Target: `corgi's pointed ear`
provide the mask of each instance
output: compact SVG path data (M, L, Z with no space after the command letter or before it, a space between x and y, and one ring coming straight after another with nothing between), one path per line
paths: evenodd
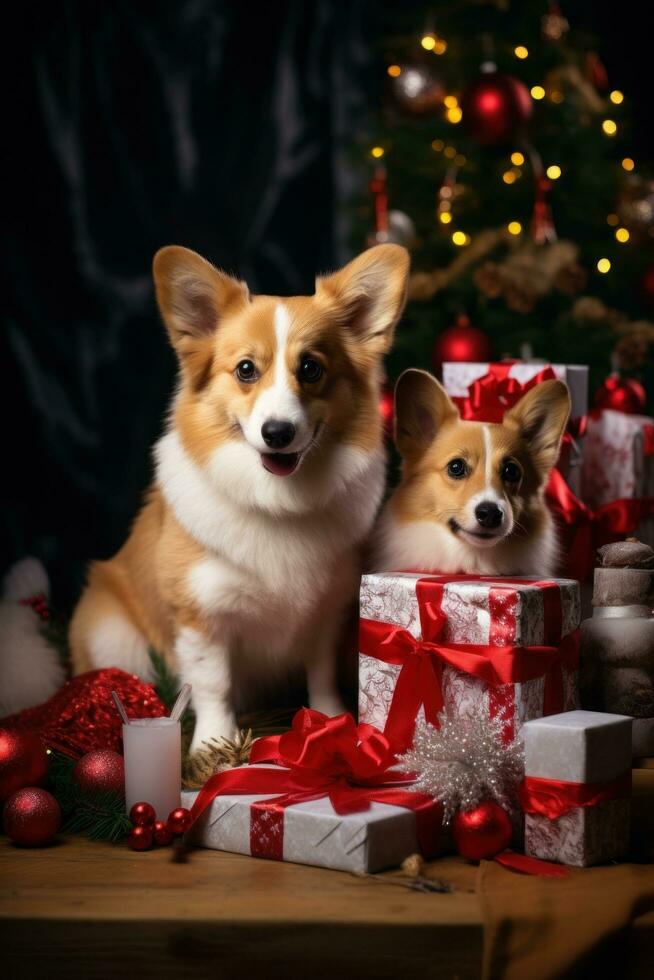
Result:
M518 430L521 437L527 445L533 461L544 477L556 463L562 438L570 414L571 402L568 388L562 381L553 379L536 385L527 392L504 416L504 424Z
M217 269L194 251L178 246L168 246L159 250L154 256L153 271L157 301L172 344L183 366L191 368L201 359L208 346L207 342L219 325L227 310L239 304L245 305L249 299L247 286Z
M396 244L383 244L368 249L339 271L316 280L316 294L319 299L333 308L335 316L345 325L349 333L364 349L372 354L381 355L387 353L391 346L395 326L403 310L406 300L410 259L406 249Z
M394 429L396 446L403 458L413 458L422 454L432 443L438 431L445 421L458 417L458 410L440 383L428 372L417 369L408 369L399 377L395 390L395 414Z

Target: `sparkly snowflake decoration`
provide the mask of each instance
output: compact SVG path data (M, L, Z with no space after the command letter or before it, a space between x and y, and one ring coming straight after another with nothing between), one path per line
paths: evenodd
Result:
M484 800L492 799L505 809L510 810L515 807L517 786L524 774L523 746L518 739L507 745L503 741L505 721L500 715L494 718L478 716L472 718L456 716L447 710L439 714L440 729L424 721L418 721L412 748L399 757L402 770L417 777L415 789L426 793L441 802L444 813L443 822L447 824L458 811L465 811L477 806Z

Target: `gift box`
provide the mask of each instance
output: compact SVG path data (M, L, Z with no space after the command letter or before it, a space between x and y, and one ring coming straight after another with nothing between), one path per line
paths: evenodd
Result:
M639 503L641 513L634 516L637 524L630 532L650 544L654 544L654 419L645 416L631 415L611 410L604 410L600 413L589 417L585 436L581 474L581 497L591 508L598 508L618 500L631 500Z
M525 720L578 707L578 627L580 619L579 583L571 580L550 580L426 575L410 572L389 572L364 575L360 593L359 673L359 719L383 730L399 751L411 746L416 719L422 717L434 725L443 706L466 716L503 716L506 741L510 741Z
M211 778L200 792L183 793L183 805L190 808L194 823L184 839L194 845L271 859L289 861L346 871L371 873L399 865L406 857L420 851L427 857L442 851L442 808L434 799L411 790L411 779L394 770L395 756L386 737L367 726L357 726L351 714L331 718L303 708L294 719L292 732L256 741L252 751L253 764L226 771Z
M520 789L520 799L525 815L525 853L533 857L581 867L623 858L628 849L630 824L631 762L631 717L587 711L575 711L527 722L521 731L525 748L525 778Z

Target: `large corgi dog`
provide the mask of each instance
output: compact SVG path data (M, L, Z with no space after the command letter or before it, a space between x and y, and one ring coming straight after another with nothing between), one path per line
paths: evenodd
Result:
M456 407L438 381L427 372L411 369L402 374L395 389L395 434L397 447L403 458L403 480L389 500L379 521L375 569L414 569L452 573L552 576L557 566L557 546L554 526L543 497L549 471L556 462L570 410L570 398L566 385L554 379L531 388L505 415L501 425L462 421Z
M245 285L220 271L192 251L174 246L159 250L153 262L158 304L180 366L179 386L172 402L167 432L155 446L156 476L127 542L112 560L94 563L71 624L70 637L75 671L116 665L146 678L152 673L147 648L161 650L192 689L197 720L191 752L213 737L234 735L233 702L246 700L277 671L305 664L310 705L332 716L343 709L336 687L336 642L345 615L358 590L361 546L371 530L384 491L385 459L378 405L382 358L391 346L394 328L405 303L409 259L403 247L387 244L366 251L339 272L317 279L315 295L307 297L250 296Z

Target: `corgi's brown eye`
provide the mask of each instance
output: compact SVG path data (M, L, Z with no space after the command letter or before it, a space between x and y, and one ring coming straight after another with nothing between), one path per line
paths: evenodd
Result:
M516 484L522 479L522 473L520 467L515 462L508 460L503 463L501 469L501 478L505 483Z
M447 471L449 476L455 479L463 479L467 474L467 465L464 459L460 458L456 458L447 463Z
M323 374L323 366L314 358L306 356L300 360L298 371L298 380L303 383L313 384L319 381Z
M254 363L248 359L244 359L237 365L236 374L239 380L247 383L256 381L259 378Z

